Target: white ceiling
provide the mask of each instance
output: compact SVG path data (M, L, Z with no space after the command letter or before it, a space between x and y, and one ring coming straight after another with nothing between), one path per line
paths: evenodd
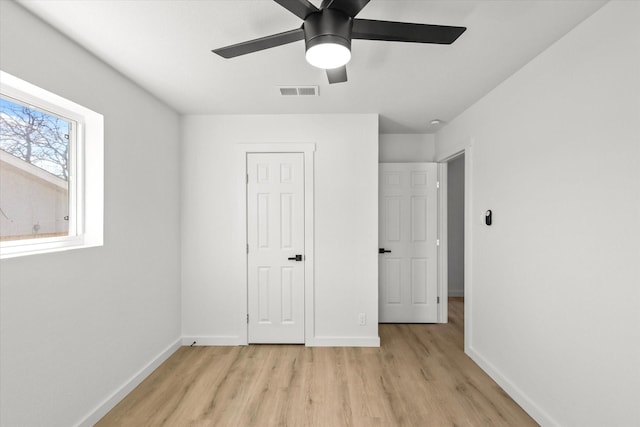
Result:
M360 14L359 18L464 26L469 29L451 46L357 40L352 42L352 59L348 66L348 83L329 85L324 72L309 65L305 62L303 41L228 60L211 53L212 49L296 28L302 24L298 18L271 0L18 0L21 4L181 113L187 114L380 113L380 133L430 133L438 129L430 124L431 119L450 121L603 5L605 0L423 0L419 1L372 0ZM277 88L284 85L318 85L320 97L281 97Z

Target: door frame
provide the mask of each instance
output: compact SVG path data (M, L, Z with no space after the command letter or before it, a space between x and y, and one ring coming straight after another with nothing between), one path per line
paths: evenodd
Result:
M243 205L238 207L237 211L242 213L241 223L243 227L242 232L245 239L238 239L242 242L242 246L235 249L244 254L244 270L245 284L242 288L242 296L245 308L244 313L238 313L238 319L244 323L245 327L241 329L244 335L240 337L243 344L248 346L248 326L246 319L248 312L248 256L247 252L248 236L247 224L248 216L246 175L247 171L247 154L252 153L303 153L304 181L304 255L305 259L304 272L304 327L305 335L304 339L305 345L309 344L315 335L315 307L314 296L315 292L314 273L314 158L316 143L239 143L238 148L238 164L237 169L241 175L239 181L243 187L238 189L238 194L244 194L236 200Z
M448 211L447 196L448 187L447 180L447 168L448 166L446 162L442 163L438 162L438 236L439 244L437 248L438 264L438 281L437 286L440 302L438 305L438 323L448 323L448 247L447 234L448 226L447 215Z
M439 292L448 299L448 258L447 249L448 245L447 210L447 194L448 190L446 176L448 162L464 154L465 158L464 173L465 171L464 184L464 282L464 347L465 353L469 354L472 340L472 249L473 223L472 187L473 155L473 137L463 143L461 148L442 157L437 160L442 165L441 186L440 190L441 203L439 235L441 240L439 269L441 270L439 287ZM441 318L446 320L448 316L448 304L440 304Z

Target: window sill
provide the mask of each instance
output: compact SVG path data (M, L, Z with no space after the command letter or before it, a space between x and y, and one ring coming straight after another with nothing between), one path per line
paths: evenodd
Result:
M77 236L73 237L59 238L61 237L33 239L28 241L23 240L18 243L10 242L6 242L0 243L0 259L6 259L24 256L59 252L71 250L101 246L103 245L102 239L90 238L87 236Z

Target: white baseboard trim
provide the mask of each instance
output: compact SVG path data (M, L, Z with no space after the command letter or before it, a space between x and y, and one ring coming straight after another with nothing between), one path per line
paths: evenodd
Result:
M177 339L145 366L136 373L119 388L79 422L76 427L90 427L94 425L112 409L128 394L134 389L159 366L171 356L176 351L181 347L181 339Z
M330 337L316 336L306 342L305 345L309 347L380 347L380 337Z
M380 347L380 341L379 337L315 337L306 341L305 345L311 347L376 347ZM243 338L238 336L186 336L182 338L182 346L212 346L236 346L247 345Z
M554 420L551 416L538 405L498 370L494 365L489 362L475 350L473 348L469 348L466 353L475 363L479 366L517 403L539 424L543 426L559 426L560 424Z
M451 297L464 297L464 290L455 290L449 289L448 292L448 296Z
M184 336L182 339L182 346L191 346L192 344L195 346L238 346L248 344L241 337L237 336Z

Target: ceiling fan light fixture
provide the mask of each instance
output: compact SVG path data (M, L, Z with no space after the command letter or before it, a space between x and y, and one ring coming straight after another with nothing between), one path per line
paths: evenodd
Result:
M305 57L308 63L318 68L327 69L332 69L341 67L347 64L351 58L351 53L349 48L343 44L331 42L319 43L307 48Z
M342 83L347 81L347 64L351 58L351 43L352 39L435 44L452 44L467 28L460 27L355 18L370 0L323 0L319 8L308 0L272 0L303 20L302 27L212 50L223 58L231 58L295 42L305 39L305 58L311 65L325 70L329 84Z
M324 9L320 12L314 13L307 17L303 25L305 40L306 60L313 66L324 69L333 69L342 67L350 61L351 57L351 39L352 21L350 17L340 11L332 9Z

